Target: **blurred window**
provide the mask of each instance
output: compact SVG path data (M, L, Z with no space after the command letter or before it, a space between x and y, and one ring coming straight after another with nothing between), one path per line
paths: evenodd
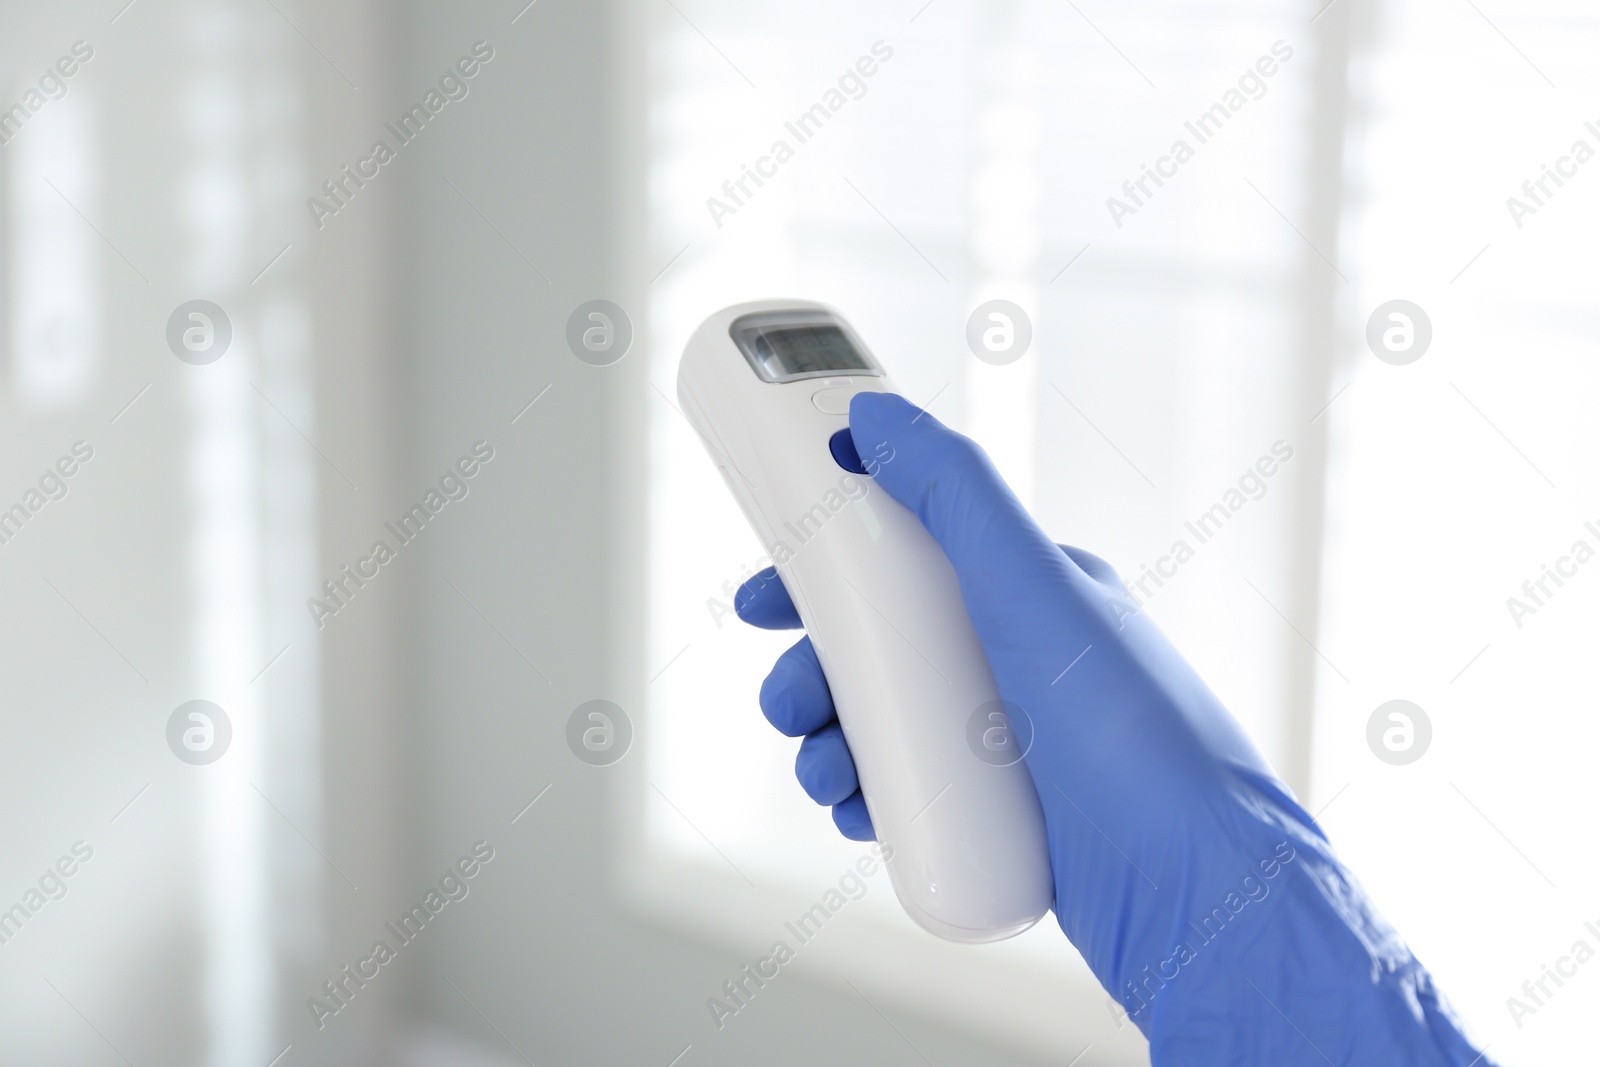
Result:
M788 295L826 301L841 309L906 394L983 443L1049 532L1107 555L1134 581L1187 538L1196 552L1163 586L1144 580L1151 609L1274 758L1294 743L1284 650L1300 640L1247 583L1274 601L1291 578L1294 485L1319 480L1319 458L1307 447L1272 478L1241 481L1278 441L1298 450L1315 435L1294 391L1304 245L1293 223L1307 211L1305 132L1316 47L1310 29L1284 30L1275 4L1170 5L1155 18L1102 5L937 2L893 16L855 5L689 4L654 23L650 96L651 295L649 785L641 791L646 842L666 870L690 863L759 885L819 891L818 873L840 870L864 847L844 841L793 781L794 742L775 735L757 709L757 689L776 655L797 637L754 632L731 616L732 590L762 563L762 549L676 407L675 370L687 336L709 312L739 301ZM978 360L965 344L968 315L991 298L1020 304L1032 324L1032 347L1004 366ZM1248 503L1203 545L1185 527L1242 484ZM1024 939L1050 967L1078 974L1049 922ZM869 899L885 924L907 927L886 887Z

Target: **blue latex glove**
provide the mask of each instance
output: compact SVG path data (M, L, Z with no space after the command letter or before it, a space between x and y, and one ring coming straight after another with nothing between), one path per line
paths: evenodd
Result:
M1206 685L1127 595L1110 564L1084 551L1055 545L1026 513L979 447L894 394L861 393L851 403L851 432L860 455L874 454L887 441L894 456L874 473L877 484L918 516L954 565L968 611L1005 701L1027 712L1036 735L1026 761L1043 805L1054 877L1057 921L1102 983L1150 1040L1153 1064L1300 1065L1390 1064L1488 1067L1425 971L1334 855L1329 842ZM823 673L808 638L780 657L761 690L761 708L780 732L803 739L795 767L802 786L853 840L871 839L872 829ZM798 628L801 620L771 568L744 584L734 602L741 619L764 628Z

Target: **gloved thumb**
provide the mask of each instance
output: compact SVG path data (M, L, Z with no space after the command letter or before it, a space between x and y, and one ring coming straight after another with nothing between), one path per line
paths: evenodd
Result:
M1108 591L1073 562L1033 521L979 446L898 395L863 391L851 399L850 431L859 455L877 457L870 472L879 486L915 514L944 551L958 577L968 612L1005 690L1005 666L1053 663L1063 639L1070 641L1106 625ZM1017 626L1019 614L1034 625Z

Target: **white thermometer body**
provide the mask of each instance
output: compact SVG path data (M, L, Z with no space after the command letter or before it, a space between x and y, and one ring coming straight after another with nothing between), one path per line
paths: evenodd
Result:
M766 301L727 308L704 322L687 344L677 386L683 409L776 565L822 665L877 836L889 848L887 864L900 903L918 924L943 938L966 942L998 941L1028 929L1051 908L1053 887L1041 806L1013 737L1012 756L998 759L973 740L1008 730L992 674L964 606L956 575L943 552L915 515L874 484L869 474L895 461L888 442L847 447L849 398L861 391L894 391L894 386L840 316L823 305L800 301Z

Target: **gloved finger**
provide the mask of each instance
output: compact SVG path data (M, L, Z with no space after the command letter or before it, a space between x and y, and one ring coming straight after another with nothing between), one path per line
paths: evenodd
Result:
M782 733L791 737L811 734L836 720L836 714L827 683L809 637L804 637L782 654L761 686L759 701L762 710L770 723Z
M734 610L742 621L764 629L798 629L803 625L794 606L774 567L768 567L754 575L737 590L734 597Z
M1123 591L1123 582L1113 566L1099 556L1080 548L1059 543L1059 548L1090 577L1116 591Z
M822 805L834 805L844 801L859 788L856 769L841 727L836 721L805 737L797 754L795 767L796 777L810 798Z
M858 841L876 841L876 835L862 794L858 790L840 803L833 806L832 812L835 825L847 839Z

